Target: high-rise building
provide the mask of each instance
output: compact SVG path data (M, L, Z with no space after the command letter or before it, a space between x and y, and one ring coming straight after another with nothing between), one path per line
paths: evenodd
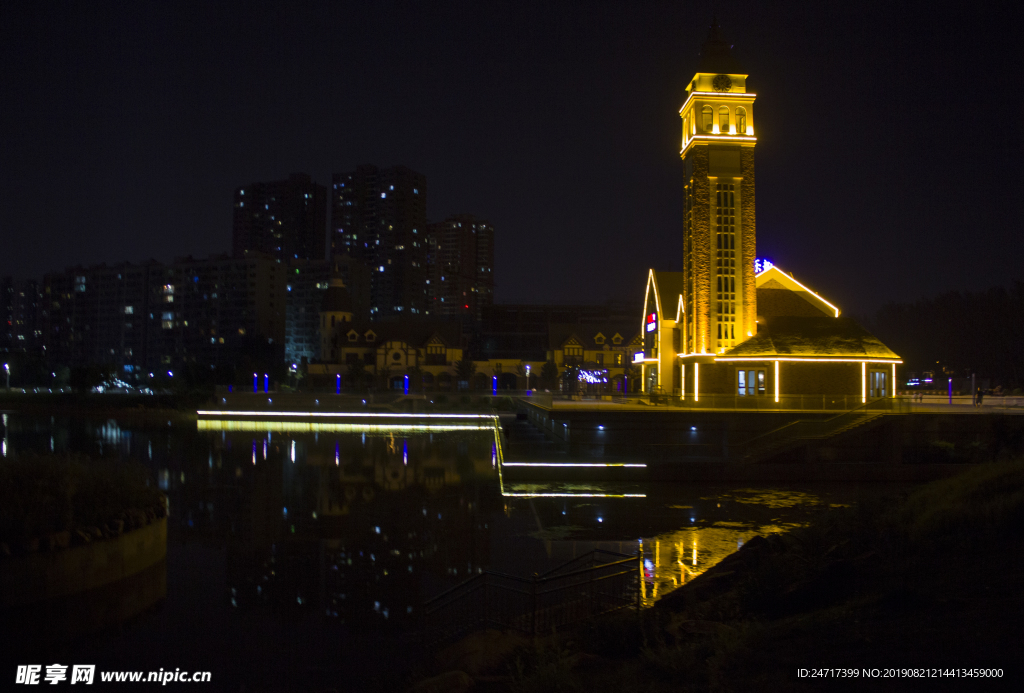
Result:
M43 339L43 328L41 318L40 294L39 283L34 280L20 280L9 276L0 278L0 352L16 352L37 353L42 351Z
M403 166L381 169L374 166L364 165L349 173L336 173L333 177L331 210L331 248L334 255L347 254L371 268L371 316L374 320L412 314L425 314L427 307L426 287L427 267L426 177Z
M477 323L482 319L483 311L493 304L494 229L489 222L475 218L471 215L454 215L441 222L432 223L429 227L429 270L427 294L429 301L429 314L436 316L467 316Z
M326 188L313 182L308 174L297 173L284 180L254 183L238 188L234 195L233 234L233 256L242 258L247 251L267 254L283 262L296 258L318 260L326 259Z
M319 360L321 353L321 334L319 315L324 296L334 278L340 279L346 288L351 312L359 321L368 321L370 314L370 272L368 268L345 254L326 261L292 260L287 271L287 297L285 343L285 359L290 364L301 364L303 357L310 361Z
M172 370L184 365L235 367L246 357L261 364L281 361L285 332L285 267L274 259L260 253L248 253L243 257L180 258L167 265L152 261L139 265L129 263L72 268L45 276L42 296L43 334L48 362L53 366L110 366L125 378L137 373Z
M716 22L703 46L697 71L686 88L686 99L680 111L683 126L681 155L684 165L684 280L683 301L687 311L681 316L684 354L721 353L756 333L755 242L754 116L752 107L756 96L746 90L747 75L738 65Z

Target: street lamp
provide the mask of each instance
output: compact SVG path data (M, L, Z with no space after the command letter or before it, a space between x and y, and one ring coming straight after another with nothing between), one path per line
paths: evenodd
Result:
M6 377L6 388L9 392L10 388L10 368L8 363L5 363L4 366Z

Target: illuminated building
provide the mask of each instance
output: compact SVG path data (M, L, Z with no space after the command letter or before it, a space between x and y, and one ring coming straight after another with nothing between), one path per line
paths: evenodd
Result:
M754 334L756 313L754 284L755 226L754 147L756 143L753 112L754 94L746 91L747 76L737 64L715 23L702 50L699 68L686 89L686 99L680 111L683 126L681 155L684 166L684 284L682 294L688 310L682 317L680 351L687 353L717 353Z
M313 182L307 174L296 173L285 180L253 183L236 189L234 196L232 250L235 257L242 258L247 251L267 254L283 262L293 259L323 260L326 256L326 188Z
M354 172L333 174L331 196L331 251L333 255L348 255L371 269L371 320L409 315L424 315L427 308L427 256L426 185L425 176L403 166L382 169L369 165L357 167Z
M898 356L828 301L769 262L756 260L753 95L747 88L747 75L736 63L718 28L714 23L680 113L683 125L681 154L684 170L684 272L649 271L642 322L643 350L634 356L642 366L645 393L679 396L685 401L714 405L713 395L769 398L784 407L790 395L841 395L862 401L893 396Z
M466 316L475 322L480 322L484 311L493 304L494 229L488 222L469 215L453 215L443 221L429 224L429 262L430 268L427 291L430 314L434 316Z

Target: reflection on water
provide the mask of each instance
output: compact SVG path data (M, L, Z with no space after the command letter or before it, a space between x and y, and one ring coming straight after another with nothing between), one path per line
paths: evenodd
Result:
M418 625L420 603L472 575L488 569L523 576L544 572L597 547L629 555L644 550L644 605L697 576L756 535L782 531L802 523L823 504L848 503L850 494L834 488L737 488L727 485L630 482L512 483L503 479L501 440L490 422L451 419L430 426L411 419L406 425L359 426L344 421L203 421L199 426L168 421L128 425L124 421L11 415L3 423L4 456L50 450L129 458L148 466L169 500L168 597L163 616L135 624L109 648L161 652L177 647L175 666L195 663L205 647L215 654L223 642L274 642L258 655L269 663L304 656L312 667L337 667L339 638L351 655L354 642L372 642L358 634L396 632ZM299 618L313 643L297 654L280 634ZM201 603L207 628L196 629L194 612Z

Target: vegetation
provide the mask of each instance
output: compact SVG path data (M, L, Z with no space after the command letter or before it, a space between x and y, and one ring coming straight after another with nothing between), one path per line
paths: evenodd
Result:
M164 513L164 501L146 469L139 464L107 459L89 459L67 455L24 455L0 464L0 554L28 552L56 545L65 545L79 538L85 540L118 533L124 529L143 525Z

